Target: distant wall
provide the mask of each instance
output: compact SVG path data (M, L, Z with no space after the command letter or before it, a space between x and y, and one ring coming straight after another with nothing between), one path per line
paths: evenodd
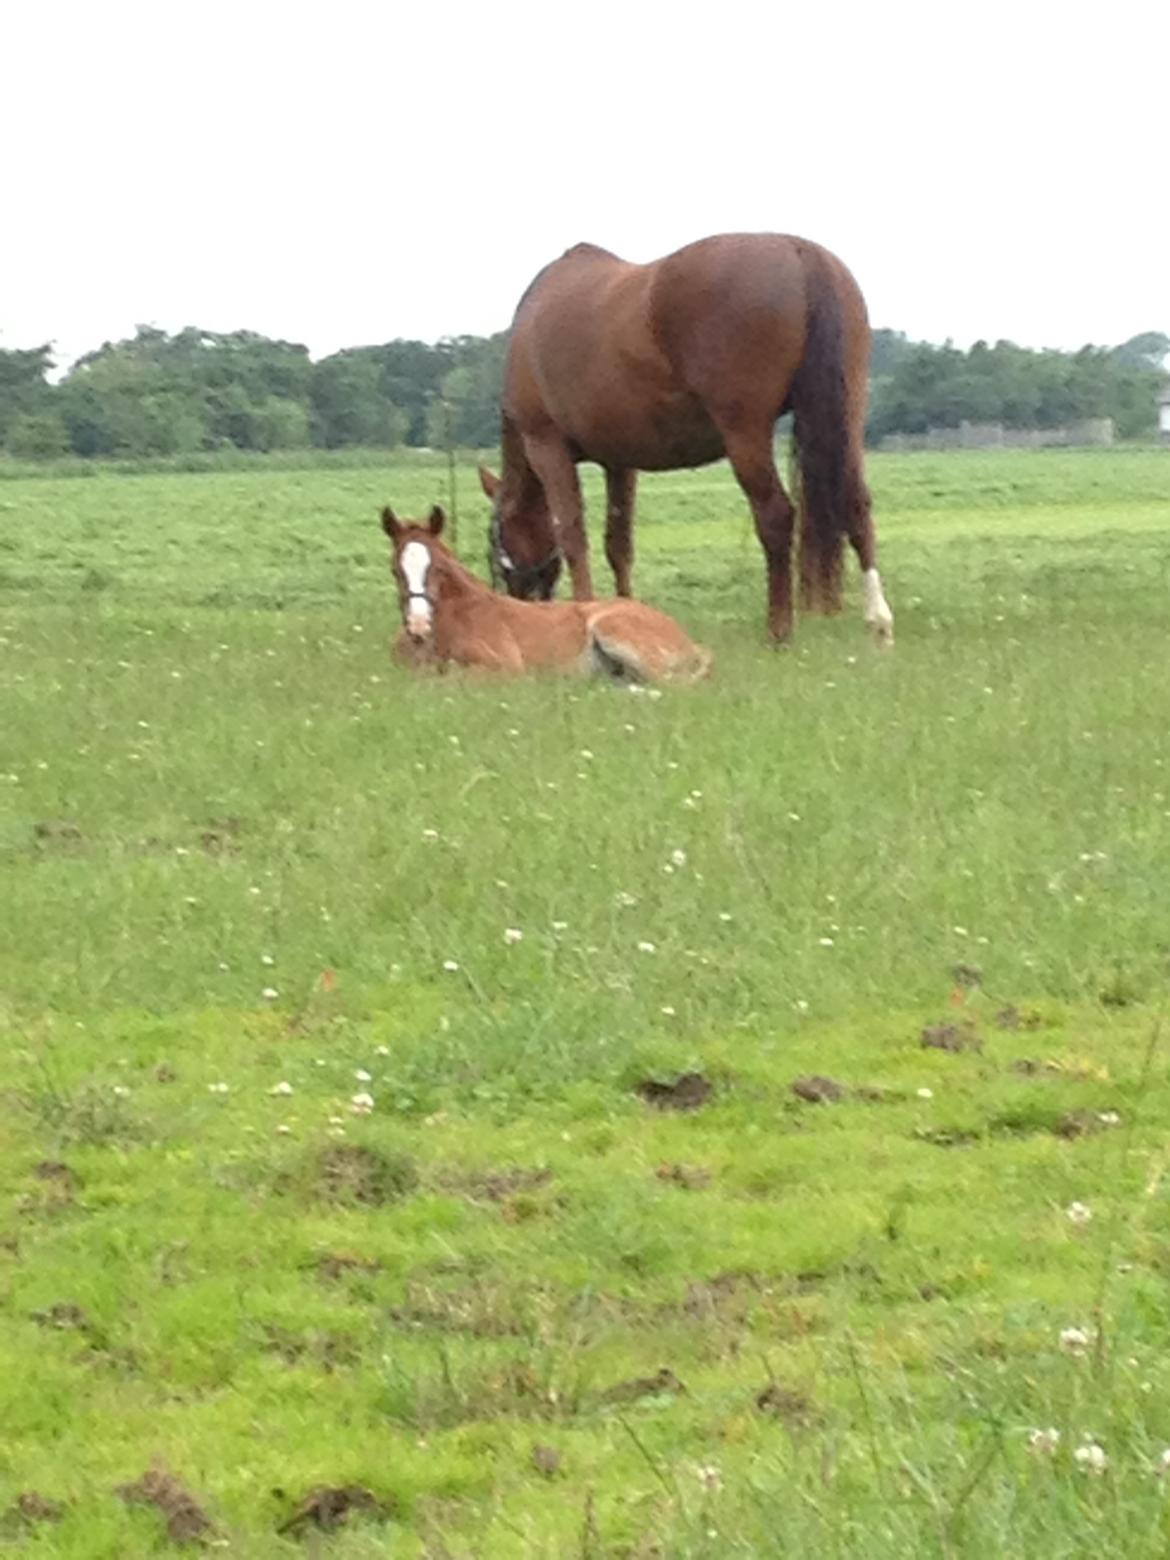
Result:
M881 439L878 448L883 451L933 451L957 449L992 449L1011 448L1032 449L1048 447L1104 446L1114 443L1115 432L1113 418L1106 417L1087 420L1059 428L1047 429L1012 429L998 423L978 424L964 421L956 428L932 428L921 434L890 434Z

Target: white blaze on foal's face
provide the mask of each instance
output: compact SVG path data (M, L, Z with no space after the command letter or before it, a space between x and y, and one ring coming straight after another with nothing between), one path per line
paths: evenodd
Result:
M416 639L429 638L433 628L433 608L427 589L427 581L431 563L431 553L424 543L413 539L403 547L399 561L407 592L406 615L406 627L409 634Z

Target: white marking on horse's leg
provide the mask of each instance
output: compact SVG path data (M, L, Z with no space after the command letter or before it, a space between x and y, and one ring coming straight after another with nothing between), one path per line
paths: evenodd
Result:
M432 605L426 596L426 580L431 560L430 553L425 544L419 541L409 541L402 550L400 563L409 594L407 603L406 624L408 633L414 638L425 638L429 636L433 625Z
M864 571L863 577L864 597L864 621L880 645L893 645L893 615L884 594L878 569L873 567Z

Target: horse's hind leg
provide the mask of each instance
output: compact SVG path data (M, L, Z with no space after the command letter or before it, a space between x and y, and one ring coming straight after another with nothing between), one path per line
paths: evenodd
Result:
M885 596L876 562L876 539L868 491L862 483L849 522L849 540L857 558L862 575L864 597L863 616L866 625L878 646L887 647L893 645L893 615Z
M606 468L607 510L605 541L606 554L614 575L616 594L620 597L629 597L631 593L631 575L633 559L632 525L637 473L632 470Z
M524 436L524 453L543 488L557 537L569 567L574 598L580 601L593 599L582 498L576 467L569 449L561 438L555 434L546 438Z
M757 534L765 555L768 585L768 628L773 639L782 642L790 639L792 631L792 547L794 509L776 471L772 445L772 429L770 423L766 429L747 434L738 428L721 425L725 448L730 464L751 508Z

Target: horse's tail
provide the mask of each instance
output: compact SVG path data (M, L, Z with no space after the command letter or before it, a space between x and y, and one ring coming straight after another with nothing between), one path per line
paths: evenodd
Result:
M868 341L868 327L860 294L849 298L856 285L847 271L816 245L804 245L801 252L806 294L806 334L803 354L792 384L794 462L793 483L799 513L801 598L803 606L831 613L840 610L844 543L858 517L867 510L868 498L862 470L861 423L864 413L866 358L850 351L849 328L857 329L857 320L846 317L852 303Z

